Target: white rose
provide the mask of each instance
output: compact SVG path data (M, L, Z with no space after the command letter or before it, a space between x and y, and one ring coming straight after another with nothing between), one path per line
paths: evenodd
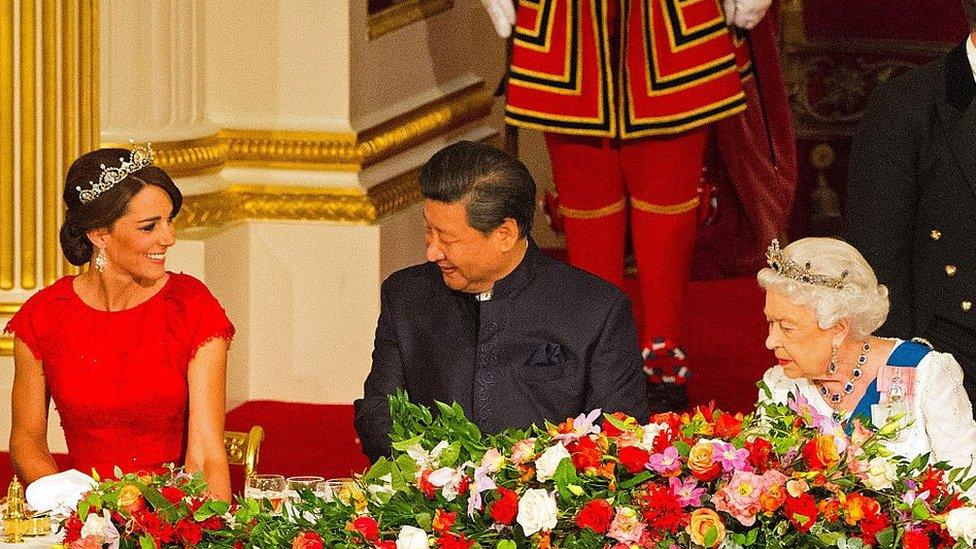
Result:
M80 536L83 538L91 536L98 538L105 543L114 544L114 541L119 539L119 532L111 520L109 511L107 509L103 511L103 516L96 513L89 513L82 527Z
M875 457L869 463L865 472L867 476L865 483L871 488L875 490L883 490L892 488L894 481L898 479L897 466L884 457Z
M562 444L557 444L545 450L541 456L535 462L536 466L537 480L543 482L552 478L560 462L564 459L571 458L570 454Z
M650 423L642 427L642 439L638 446L646 450L652 450L655 438L663 431L667 430L669 426L656 423Z
M428 545L428 540L427 533L422 529L407 525L404 525L401 529L396 542L397 549L427 549Z
M529 536L541 530L551 530L555 528L557 521L557 505L553 495L543 489L528 489L519 500L516 521L523 529L525 535Z
M949 533L956 541L963 540L969 545L973 545L976 534L976 508L970 507L959 507L948 512L946 519L946 526Z

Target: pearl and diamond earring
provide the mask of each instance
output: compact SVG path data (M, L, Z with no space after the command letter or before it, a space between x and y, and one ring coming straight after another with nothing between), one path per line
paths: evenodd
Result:
M99 248L99 251L94 260L94 267L101 273L103 273L106 267L107 263L107 259L104 248Z

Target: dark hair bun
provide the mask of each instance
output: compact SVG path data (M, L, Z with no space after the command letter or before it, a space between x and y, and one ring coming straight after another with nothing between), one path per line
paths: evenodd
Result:
M80 230L67 216L61 228L59 237L62 250L69 263L76 266L81 266L90 261L94 250L94 246L87 236L87 232Z

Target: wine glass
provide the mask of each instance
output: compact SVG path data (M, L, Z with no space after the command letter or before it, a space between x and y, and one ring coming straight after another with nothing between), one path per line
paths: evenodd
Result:
M325 480L324 477L307 475L305 476L294 476L286 478L287 487L286 496L290 499L299 499L298 490L306 490L315 491L317 485Z
M252 499L260 501L266 499L271 503L272 509L276 512L280 511L285 495L286 481L284 476L275 474L257 474L246 478L244 494L245 498Z
M343 496L342 491L344 487L354 482L353 478L335 478L322 481L317 483L314 490L316 495L328 502L334 501Z

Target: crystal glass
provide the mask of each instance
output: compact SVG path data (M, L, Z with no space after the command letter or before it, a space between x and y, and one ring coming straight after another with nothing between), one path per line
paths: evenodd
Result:
M298 492L300 490L306 490L315 491L318 484L324 481L324 477L318 476L294 476L286 478L287 487L286 496L290 499L299 499Z
M284 476L273 474L260 474L251 476L246 479L244 494L245 498L260 500L267 499L271 504L274 511L280 511L285 495L286 481Z
M342 497L342 491L343 487L354 482L353 478L336 478L322 481L317 483L314 490L316 495L326 501L330 502Z

